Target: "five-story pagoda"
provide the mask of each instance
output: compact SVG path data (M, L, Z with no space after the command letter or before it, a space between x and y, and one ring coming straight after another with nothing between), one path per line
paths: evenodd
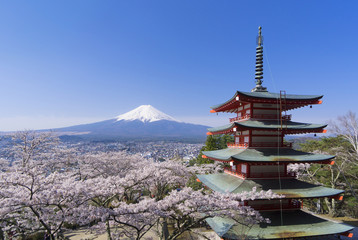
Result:
M275 239L294 238L340 234L348 236L352 236L350 232L354 227L325 220L312 215L301 210L301 203L302 199L330 197L340 199L343 191L312 184L298 180L294 173L288 172L287 164L298 163L323 164L334 164L334 156L308 153L303 152L292 149L292 144L284 141L284 136L288 134L317 133L324 133L327 125L295 122L291 121L291 115L287 115L286 111L314 104L321 104L322 95L298 95L286 94L283 90L279 93L272 93L262 86L263 72L263 51L261 31L260 26L256 50L256 87L249 92L237 91L233 97L224 103L212 107L211 112L221 112L236 113L236 117L230 119L230 124L209 129L208 135L223 134L230 134L234 136L235 142L229 143L227 149L203 152L203 156L213 160L227 163L231 167L226 167L224 173L205 175L198 175L198 179L206 186L214 191L238 193L251 190L255 187L259 190L271 190L275 193L282 195L282 199L244 201L244 204L252 207L260 212L266 218L271 220L271 224L260 224L246 229L243 225L237 223L230 219L216 217L206 220L212 229L223 239L240 239L244 230L248 239Z

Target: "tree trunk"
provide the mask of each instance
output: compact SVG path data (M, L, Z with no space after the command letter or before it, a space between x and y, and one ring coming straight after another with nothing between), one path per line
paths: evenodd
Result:
M109 220L107 220L106 222L106 226L107 230L106 228L107 232L107 240L112 240L111 234L110 223L109 225Z
M337 214L336 208L336 204L335 199L332 198L331 201L327 198L325 198L325 202L327 206L329 212L328 214L333 217L335 217Z
M164 240L168 240L169 234L168 226L167 221L167 219L166 218L162 218L162 228L161 239Z

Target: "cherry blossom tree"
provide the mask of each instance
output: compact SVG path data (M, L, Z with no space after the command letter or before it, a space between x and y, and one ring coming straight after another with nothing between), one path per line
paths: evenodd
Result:
M339 116L336 121L332 121L330 124L330 130L335 134L342 137L349 142L350 146L352 147L352 151L348 152L349 156L349 160L353 165L358 166L358 119L355 113L354 113L350 111L348 113L342 116Z
M13 136L14 145L11 150L13 160L12 165L6 165L2 160L0 176L0 222L3 230L16 232L17 235L27 235L34 232L43 231L47 232L53 240L63 229L65 223L72 223L81 226L91 226L100 232L106 232L108 239L120 239L124 237L131 239L143 239L148 231L160 225L160 234L163 239L175 239L209 217L219 216L232 218L242 222L253 223L267 220L262 218L256 211L239 203L248 199L279 197L269 192L258 192L254 191L240 194L220 193L212 192L202 189L197 191L185 186L192 175L214 172L219 169L217 165L213 165L202 167L186 167L176 161L156 162L150 159L145 159L138 155L129 155L123 152L93 153L78 154L75 149L70 149L62 146L56 137L48 133L22 132ZM173 230L169 232L165 226L169 223L173 223Z
M142 239L147 232L155 226L160 226L159 233L163 239L175 239L185 232L189 231L199 223L210 217L218 216L229 217L248 223L267 220L261 218L257 212L248 207L239 204L243 201L249 199L278 197L270 192L251 192L240 194L224 194L207 192L203 190L196 191L185 186L188 180L193 174L217 170L217 166L207 167L202 169L197 167L186 167L176 161L156 162L135 156L127 156L122 153L114 153L109 159L113 157L118 161L109 161L104 164L96 164L104 159L102 154L86 157L87 171L92 172L90 166L95 166L96 170L92 177L87 177L84 181L88 186L92 200L91 208L86 212L91 216L87 218L99 222L95 227L100 232L106 232L108 239L119 239L124 236L131 239ZM167 228L168 222L175 222L173 231L169 232ZM103 174L103 168L111 169ZM101 157L102 159L97 161L96 157ZM123 164L118 163L123 160ZM109 172L114 175L109 176ZM115 166L119 169L114 170ZM122 171L126 173L121 175Z
M280 196L269 191L261 191L257 192L255 188L251 191L238 194L213 192L208 193L203 190L195 191L191 188L185 187L180 191L172 190L169 195L162 200L158 201L159 215L164 216L172 222L173 231L169 232L167 236L161 238L171 240L177 238L185 232L191 230L206 219L214 217L219 217L230 218L239 223L248 224L248 225L260 222L269 222L269 219L265 219L255 210L248 206L244 206L240 203L245 200L264 199L279 198Z
M39 231L46 231L52 240L59 233L65 222L78 222L72 217L75 211L81 211L82 207L87 203L86 191L81 186L81 182L76 181L76 177L69 168L67 156L73 152L68 149L64 149L59 146L57 137L49 133L38 133L27 131L15 133L12 137L14 145L11 148L11 157L13 161L11 166L2 164L2 170L0 173L0 215L1 227L6 231L16 232L17 235L21 234L26 235Z

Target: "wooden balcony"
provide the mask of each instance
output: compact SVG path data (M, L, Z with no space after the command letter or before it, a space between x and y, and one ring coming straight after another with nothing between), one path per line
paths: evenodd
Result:
M242 116L238 117L230 118L230 123L239 121L246 120L250 118L250 114L249 114Z
M253 173L251 172L250 174L237 172L236 170L232 170L232 167L224 167L224 172L241 178L248 178L246 179L255 178L261 178L266 179L279 178L277 177L284 178L295 178L296 176L296 174L292 172L288 173L280 173L280 174L277 172L269 172L261 173L263 172L257 173Z
M227 147L230 148L246 148L248 147L248 143L227 143Z
M235 171L233 171L231 167L224 167L224 172L228 174L236 176L242 178L246 178L246 174L244 173L239 173Z
M246 148L250 147L257 148L274 148L281 147L288 148L292 148L292 143L290 142L285 142L282 144L274 142L263 142L259 143L251 143L251 146L249 146L249 143L227 143L227 147L230 148Z
M274 120L279 119L279 116L274 114L256 114L252 115L250 114L246 114L246 115L238 117L230 118L230 123L235 122L246 120L250 118L254 119L267 120ZM282 118L284 120L291 120L292 116L293 115L283 115Z

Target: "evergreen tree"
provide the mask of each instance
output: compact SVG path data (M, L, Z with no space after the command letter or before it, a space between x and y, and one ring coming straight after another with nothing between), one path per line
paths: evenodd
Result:
M203 151L210 151L222 149L227 148L227 143L232 142L234 142L234 137L230 135L208 135L205 144L202 148L197 158L190 161L190 165L198 164L198 165L210 163L213 163L214 161L207 158L203 158Z

